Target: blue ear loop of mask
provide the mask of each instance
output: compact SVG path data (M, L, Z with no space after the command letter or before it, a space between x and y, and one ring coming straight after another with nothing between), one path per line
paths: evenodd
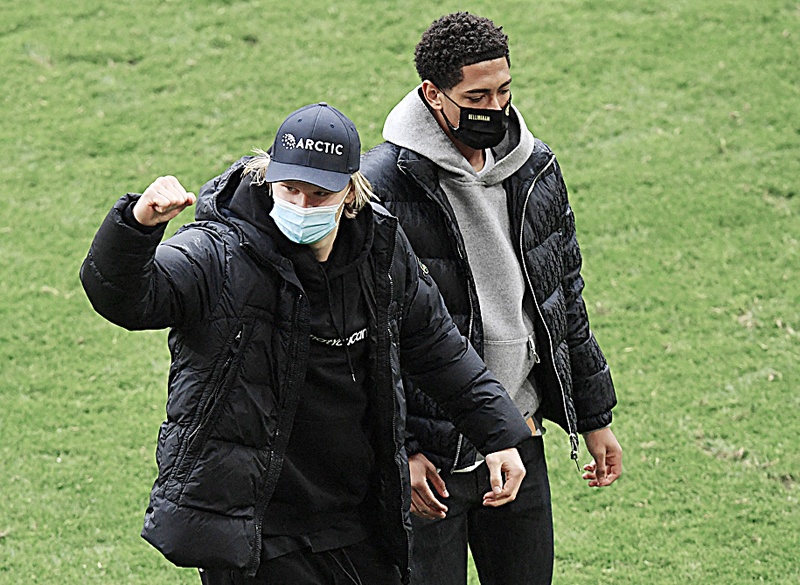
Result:
M273 196L274 204L270 215L282 233L290 240L299 244L310 244L320 241L336 228L338 211L344 204L344 200L340 203L332 205L304 208Z

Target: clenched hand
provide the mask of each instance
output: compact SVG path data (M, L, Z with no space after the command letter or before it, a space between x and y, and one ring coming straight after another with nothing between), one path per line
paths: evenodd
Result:
M179 181L174 176L162 176L155 180L144 192L133 208L133 215L140 224L151 227L171 220L187 207L195 203L196 199L195 195L186 191Z

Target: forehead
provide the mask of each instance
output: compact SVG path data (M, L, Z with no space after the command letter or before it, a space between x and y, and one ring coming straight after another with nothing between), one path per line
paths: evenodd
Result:
M507 83L511 80L510 70L506 57L502 57L495 59L481 62L465 66L462 69L463 79L453 89L460 92L465 92L477 90L495 90Z

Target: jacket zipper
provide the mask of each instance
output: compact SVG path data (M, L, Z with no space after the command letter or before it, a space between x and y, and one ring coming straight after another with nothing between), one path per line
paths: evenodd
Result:
M228 354L213 389L209 394L197 419L197 422L192 431L186 439L186 446L180 463L175 466L175 471L187 467L187 473L195 463L184 467L184 463L192 448L194 442L201 430L205 429L209 421L209 416L225 384L230 368L237 353L243 334L243 326L240 326L236 335L228 350ZM195 459L199 454L199 452L193 455L192 459Z
M473 336L475 309L473 297L468 278L467 287L468 299L470 309L468 323L468 330L467 339L471 341ZM456 451L451 469L451 473L457 469L464 442L464 435L459 432ZM456 246L458 255L463 264L468 265L463 247L463 238L458 241ZM431 192L429 195L440 207L445 217L449 218L453 221L448 210ZM460 237L460 231L456 230L455 235Z
M570 443L570 458L575 462L580 472L580 467L578 461L578 449L579 445L577 432L573 428L572 422L569 416L567 406L567 397L555 362L552 338L539 306L525 260L523 244L523 234L524 214L533 191L538 180L547 169L552 166L555 160L554 155L536 176L533 181L527 193L522 210L523 216L521 219L519 234L519 241L520 259L528 286L530 291L539 317L547 334L550 351L551 361L556 377L558 381L561 394L565 417L567 424Z
M255 536L254 543L254 551L252 555L251 560L246 569L247 576L254 576L260 563L263 515L269 502L260 502L263 495L271 486L265 485L263 489L262 494L256 504L254 523ZM297 360L298 342L295 335L293 337L289 365L286 378L287 391L293 380L296 369ZM303 298L303 293L299 293L295 301L293 325L297 320L300 304ZM276 429L273 444L274 445L281 433L280 424ZM268 469L272 466L271 457ZM277 483L278 476L275 476L275 483Z
M216 403L218 397L226 380L229 371L242 339L243 328L240 327L229 350L226 360L222 368L219 380L214 392L210 394L203 408L198 427L195 429L195 433L207 422L208 416Z
M390 392L392 405L392 438L393 444L397 439L397 406L395 392L392 381L392 377L390 374L390 383L392 387ZM392 275L393 265L394 267L395 251L393 247L392 251L387 275L389 283L389 307L394 297L394 281ZM389 368L391 371L391 354L392 340L394 336L389 321L389 316L387 312L387 330L389 337L388 352L387 357L390 361ZM407 531L403 529L406 545L405 553L407 558L411 543ZM402 489L404 475L401 469L397 466L399 484ZM399 515L402 521L404 511L401 494ZM397 244L396 239L398 234L395 234L395 248ZM397 449L397 444L394 448Z
M427 186L424 182L418 180L419 183L428 194L431 200L439 206L444 216L455 223L454 219L451 215L447 208L431 190ZM468 296L470 307L470 312L468 324L468 339L472 339L474 316L474 305L472 295L468 292ZM463 237L460 236L460 230L457 229L454 234L459 237L459 241L457 241L457 252L461 261L466 263L466 257L463 248Z
M475 310L472 292L469 288L469 280L468 283L468 296L470 311L468 323L468 334L467 339L471 341L473 334L474 318ZM456 451L451 469L451 473L456 472L464 441L464 435L459 432ZM463 263L468 266L464 252L459 244L457 248L459 256Z
M252 555L245 570L246 576L251 577L255 576L260 563L263 514L271 498L271 494L266 498L267 491L274 488L279 476L275 474L273 486L268 485L272 479L267 476L265 484L256 502L254 510L254 528L255 536ZM298 358L298 343L297 336L293 334L290 344L290 354L285 386L288 392L292 383L297 366ZM264 258L255 248L243 241L241 245L258 263L273 270L273 264ZM295 331L301 304L304 297L303 292L299 292L294 303L292 325L292 330ZM274 446L282 436L280 423L284 420L283 416L279 419L272 445ZM272 458L276 450L272 449L267 471L272 471ZM296 411L297 403L291 407ZM294 417L295 411L290 414Z
M473 298L471 293L468 289L468 297L470 309L470 313L468 323L468 339L472 339L474 319L475 310L474 305ZM465 256L463 252L459 246L458 251L460 259L466 264L467 264Z

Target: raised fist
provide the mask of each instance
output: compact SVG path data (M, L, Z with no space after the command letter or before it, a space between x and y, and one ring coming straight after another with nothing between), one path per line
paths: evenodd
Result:
M180 213L185 208L195 203L196 199L195 195L186 191L177 179L173 176L162 176L155 180L144 192L133 208L133 215L140 224L151 227L169 221Z

